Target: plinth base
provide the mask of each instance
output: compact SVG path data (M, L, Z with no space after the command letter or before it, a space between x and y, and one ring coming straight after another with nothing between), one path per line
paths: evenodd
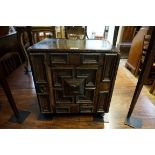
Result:
M39 114L38 120L52 120L53 119L53 115L51 114L41 114L43 113Z
M108 113L97 113L99 114L94 114L94 121L99 122L109 123Z

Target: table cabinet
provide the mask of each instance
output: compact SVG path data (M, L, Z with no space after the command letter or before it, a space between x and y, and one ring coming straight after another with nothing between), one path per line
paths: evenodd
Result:
M101 40L78 40L56 39L46 39L32 46L28 49L35 85L38 101L40 107L40 111L42 114L51 113L108 113L110 104L112 94L117 71L118 67L119 58L119 54L110 46L108 42Z

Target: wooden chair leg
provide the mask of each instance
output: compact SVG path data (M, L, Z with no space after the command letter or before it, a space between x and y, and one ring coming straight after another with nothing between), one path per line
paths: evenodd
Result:
M152 94L155 88L155 79L154 81L149 92Z

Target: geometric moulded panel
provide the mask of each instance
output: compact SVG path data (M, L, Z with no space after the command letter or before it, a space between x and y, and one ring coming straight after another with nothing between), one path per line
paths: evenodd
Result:
M93 105L93 101L94 103L93 99L94 101L95 90L91 89L86 89L84 90L85 92L84 96L77 96L76 99L76 103L78 103L82 105L83 104L89 104Z
M34 74L36 82L47 82L46 71L44 63L44 55L31 55L31 60L33 65L31 66L33 66Z
M77 96L78 95L83 96L84 94L84 90L85 82L84 84L85 80L83 79L63 79L64 92L64 96Z
M71 78L72 76L72 69L68 69L64 68L66 69L53 69L52 73L53 71L53 83L56 88L58 85L58 87L62 87L62 78Z
M109 106L109 104L107 102L108 97L108 93L104 93L100 92L99 95L98 105L97 112L108 112Z
M64 97L63 90L55 89L54 90L55 100L56 104L69 104L73 103L73 98L71 97Z
M102 81L109 80L111 80L114 74L116 65L117 55L115 54L105 54L103 62L102 78Z
M117 68L119 58L117 53L111 49L111 46L106 46L107 42L104 44L105 41L95 40L81 40L51 39L48 38L36 44L28 49L30 58L31 65L33 73L35 86L40 108L41 113L78 113L83 113L88 112L92 113L101 111L108 112L114 84Z
M92 69L88 68L90 69L86 68L87 69L82 68L81 69L77 69L77 77L80 78L84 78L86 82L86 87L95 87L96 85L96 79L97 69Z

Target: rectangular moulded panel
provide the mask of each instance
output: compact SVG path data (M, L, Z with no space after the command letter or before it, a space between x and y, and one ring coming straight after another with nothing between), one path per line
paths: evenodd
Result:
M36 83L36 93L39 94L48 94L49 92L49 88L48 83Z
M71 78L72 76L72 69L66 69L68 68L60 69L57 68L56 70L55 67L53 70L52 68L53 79L52 77L53 81L53 86L56 87L62 87L62 84L63 78Z
M104 92L100 92L99 94L98 105L97 112L108 112L109 108L109 103L107 103L108 95L108 93Z
M117 55L118 54L105 54L103 58L103 66L102 73L102 77L101 81L111 80L114 74L116 65Z
M85 80L83 79L63 79L63 87L64 93L63 93L65 97L80 96L78 95L82 96L84 95Z
M58 104L60 105L56 105L56 112L59 113L79 113L79 105L77 104L63 104L65 105Z
M62 90L56 89L54 89L55 103L58 104L67 104L65 103L69 104L73 103L73 98L71 97L64 97L63 90L61 89Z
M81 63L81 58L79 53L72 53L68 54L68 64L73 65L80 65Z
M93 111L93 105L89 104L80 104L80 113L92 113Z
M76 103L81 104L83 104L88 103L93 105L95 92L95 89L89 89L91 90L87 89L89 90L85 89L85 93L84 96L77 96L76 99Z
M100 86L99 90L103 92L109 92L111 83L109 82L111 81L105 81L100 83Z
M68 55L63 53L64 54L51 54L50 57L51 64L67 64L68 59Z
M46 71L44 63L44 55L30 55L31 62L32 64L33 70L34 74L33 72L36 82L47 82Z
M67 107L56 107L56 113L69 113L69 108Z
M86 85L86 87L95 87L96 85L96 79L97 69L93 69L89 68L90 69L86 68L87 69L82 68L81 69L77 69L76 72L76 74L77 78L81 78L85 79Z
M94 64L98 64L99 62L100 54L96 54L95 53L91 54L81 54L83 64L91 64L89 65Z

